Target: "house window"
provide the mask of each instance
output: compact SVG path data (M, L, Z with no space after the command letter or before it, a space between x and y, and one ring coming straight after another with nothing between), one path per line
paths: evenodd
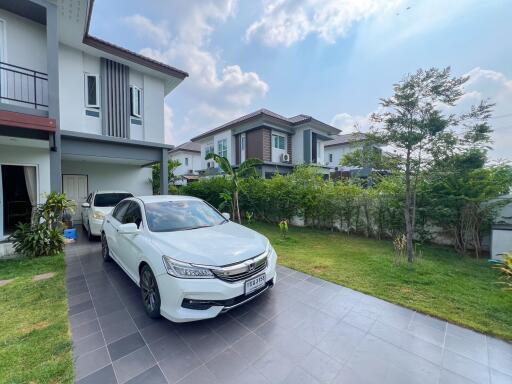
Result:
M88 108L99 108L99 76L96 74L85 74L85 106Z
M273 148L278 149L284 150L285 148L285 137L280 135L273 134L272 136Z
M188 156L187 158L186 156L184 160L185 162L185 166L188 166L189 162Z
M222 139L217 142L217 153L219 156L227 158L227 139Z
M333 161L333 154L329 154L329 162L332 163Z
M139 88L135 86L130 86L130 107L131 115L135 117L141 117L142 111L141 105L142 101L142 90Z

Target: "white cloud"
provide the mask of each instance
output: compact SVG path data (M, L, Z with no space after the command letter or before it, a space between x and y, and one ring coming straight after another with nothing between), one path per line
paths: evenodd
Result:
M328 43L333 43L339 38L345 36L353 24L373 16L396 8L403 0L391 0L387 1L377 0L264 0L264 13L261 18L249 26L245 36L247 40L258 39L270 46L276 46L281 45L288 46L305 39L309 34L316 35Z
M128 16L123 18L123 22L129 25L136 31L138 35L142 37L146 37L152 40L155 44L160 45L164 45L168 43L170 36L169 32L165 25L166 24L155 24L147 18L138 14L134 14L136 15Z
M369 126L369 116L352 115L344 112L335 115L331 120L331 124L337 128L341 129L343 134L350 133L357 131L364 131L368 130Z
M184 111L183 123L178 127L174 120L172 139L174 144L179 144L204 131L246 112L254 102L264 97L269 90L269 86L257 73L244 71L238 64L225 64L221 59L221 54L211 47L211 36L217 24L224 22L236 13L236 0L204 0L200 2L173 2L165 7L170 15L180 14L168 22L172 29L172 33L165 44L160 44L162 40L157 32L163 26L148 19L141 23L131 25L136 30L143 29L151 31L152 39L140 52L145 55L187 71L190 75L178 89L182 96L190 99L190 104L195 106L188 111Z

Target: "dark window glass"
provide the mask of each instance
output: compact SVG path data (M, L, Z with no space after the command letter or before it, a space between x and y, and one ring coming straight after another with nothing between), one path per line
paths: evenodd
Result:
M139 229L141 222L142 224L142 217L140 207L138 203L132 201L126 211L122 219L122 223L124 224L131 223L135 223Z
M150 230L154 232L167 232L194 229L204 227L209 227L221 224L227 221L220 213L209 205L201 201L189 200L183 201L169 201L145 204L147 224Z
M117 220L122 223L123 217L130 203L130 201L125 201L127 202L122 202L116 206L113 212L112 216Z
M111 207L115 206L122 200L129 197L132 197L133 195L129 193L103 193L99 194L96 194L94 200L94 206L99 207Z
M87 77L88 101L88 105L97 105L97 98L96 100L97 92L97 86L96 81L97 83L97 77L95 76L89 76Z

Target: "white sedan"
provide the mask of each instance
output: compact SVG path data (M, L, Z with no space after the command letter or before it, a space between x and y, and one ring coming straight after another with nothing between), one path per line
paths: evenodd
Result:
M81 214L82 218L82 225L87 234L90 241L95 236L101 236L101 229L105 216L112 211L115 206L122 200L128 197L133 197L131 193L123 191L97 191L88 195L86 202L82 203L82 210Z
M229 214L222 214L201 199L184 196L149 196L125 199L116 206L112 213L106 216L102 229L102 255L105 261L113 259L141 289L142 300L147 314L151 317L162 316L174 322L184 322L210 318L236 307L260 295L275 284L277 255L266 237L250 229L229 221Z

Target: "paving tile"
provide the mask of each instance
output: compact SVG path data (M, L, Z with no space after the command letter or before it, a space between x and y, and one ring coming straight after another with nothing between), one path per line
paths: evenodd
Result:
M138 331L134 324L130 318L130 321L122 322L118 324L114 323L109 324L105 326L102 326L102 330L106 343L109 344L124 337L132 334Z
M79 341L79 340L92 334L100 331L99 321L96 319L93 320L78 326L72 329L73 340L75 341Z
M111 364L110 364L105 367L77 381L77 384L117 384L117 380L115 376L113 368Z
M366 332L367 331L371 328L376 320L374 318L368 317L353 311L352 311L347 314L347 315L343 317L343 323L345 323L355 327Z
M512 355L512 343L507 342L502 340L491 337L487 337L487 343L489 350L501 351L503 353L507 353L511 355Z
M101 348L78 357L75 361L75 368L76 378L79 380L100 369L110 364L111 363L106 347Z
M149 350L148 346L144 346L112 363L119 383L120 384L124 383L140 374L150 368L157 364Z
M191 349L188 346L177 333L172 333L149 344L149 347L154 356L157 361L160 361L166 358L170 358L178 354L186 352L191 353Z
M237 352L230 348L222 352L212 359L206 365L213 373L219 381L224 382L246 370L247 366L247 363Z
M243 371L236 374L230 376L225 382L227 384L272 384L273 382L266 379L256 368L252 367L246 367Z
M295 365L291 359L276 349L272 349L266 353L254 362L253 366L272 383L279 383L283 381L291 374L295 367Z
M231 319L224 325L220 327L215 331L225 340L228 345L232 345L250 332L250 330L244 326L238 321L235 319Z
M138 332L129 335L124 337L114 342L107 345L111 358L113 362L123 357L140 348L146 344Z
M439 383L440 384L477 384L476 382L445 369L442 369L440 374Z
M92 300L90 295L89 292L84 292L84 293L69 297L68 300L68 304L70 307L84 302Z
M86 323L96 319L97 318L96 313L94 309L91 309L87 310L71 316L69 318L70 323L72 328L75 328Z
M512 376L512 354L506 352L500 349L491 348L489 351L489 365L493 368L506 374Z
M491 369L491 380L492 384L508 384L512 383L512 375L508 375L504 373L494 369Z
M190 374L189 374L179 381L179 384L220 384L220 383L215 376L206 366L203 365L193 370Z
M265 317L256 312L256 311L252 309L248 311L248 312L241 316L236 319L244 326L250 330L254 330L266 322L268 319Z
M301 323L296 327L294 331L300 334L301 338L313 345L315 345L320 342L327 332L335 327L338 322L337 319L321 311L320 311L315 314Z
M143 328L140 332L146 343L151 343L157 340L166 336L176 334L176 331L172 323L168 321L163 321Z
M320 382L301 367L296 366L292 370L284 380L282 384L320 384Z
M366 333L359 329L345 323L341 322L332 329L326 333L321 341L317 344L317 348L321 350L339 362L347 362L364 338Z
M461 334L462 335L447 334L445 342L445 348L460 355L464 356L471 359L483 364L488 364L488 355L487 344L485 338L479 338L467 337Z
M116 311L123 309L124 307L120 299L116 298L114 299L106 302L98 303L100 304L95 303L95 308L98 315L99 316L103 316Z
M249 363L252 363L264 354L270 350L271 346L260 337L253 333L248 334L231 346L236 352Z
M442 363L442 367L451 371L459 375L479 383L485 384L490 382L489 369L487 366L448 350L445 350Z
M156 365L143 372L129 380L126 384L167 384L167 381L160 368Z
M71 316L85 311L93 308L93 305L91 299L90 301L86 301L72 306L70 307L68 312L69 316Z
M313 349L309 354L302 359L300 366L319 381L325 383L329 383L336 377L338 373L341 368L341 364L323 352L317 349Z
M101 332L96 332L78 341L74 342L74 346L73 350L75 358L105 346L105 342L103 336Z
M203 362L206 362L210 360L214 357L228 348L228 345L224 339L217 334L212 332L211 334L200 340L190 344L190 347Z
M195 369L201 365L202 365L202 361L188 348L178 354L166 358L159 362L159 366L169 382L174 383L183 378L190 373Z

